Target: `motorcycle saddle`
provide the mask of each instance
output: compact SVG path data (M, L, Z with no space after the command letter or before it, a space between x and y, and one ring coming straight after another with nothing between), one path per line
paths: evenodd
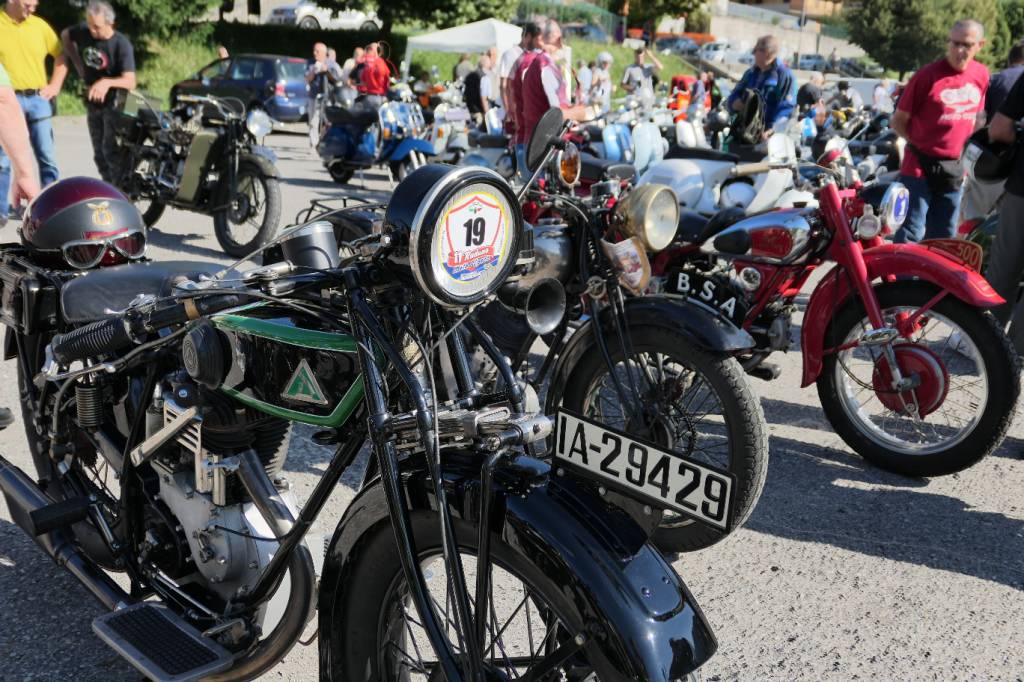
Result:
M689 244L702 244L745 217L747 213L740 207L730 207L720 211L710 218L688 209L681 209L679 223L674 241Z
M581 155L581 167L580 176L582 181L597 182L608 179L631 181L636 178L636 169L632 164L619 162L597 157L585 153Z
M510 138L502 134L489 134L480 132L475 134L471 133L469 137L470 144L481 148L504 148L508 146Z
M731 163L740 163L740 157L734 154L706 148L685 147L673 145L665 155L664 159L685 159L702 160L719 161Z
M151 294L157 296L171 295L174 285L185 279L194 279L202 275L212 275L222 269L220 264L189 261L163 261L134 263L93 270L65 284L60 292L61 306L65 320L73 324L83 324L103 319L125 309L138 294Z
M370 109L356 109L354 110L336 106L328 106L325 111L325 115L328 121L332 124L357 126L363 128L368 127L378 121L378 114L376 110Z

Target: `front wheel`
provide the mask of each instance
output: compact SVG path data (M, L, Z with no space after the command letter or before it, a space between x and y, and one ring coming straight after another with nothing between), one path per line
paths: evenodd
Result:
M328 171L333 181L343 185L348 183L354 175L354 169L347 167L339 161L328 166Z
M166 204L156 200L140 200L135 202L142 215L143 221L147 228L152 228L159 221L166 209Z
M687 338L669 327L645 326L629 329L634 353L627 359L616 334L605 336L615 373L631 404L623 404L602 354L596 349L586 354L568 376L562 406L609 427L629 433L706 464L730 471L736 476L733 529L744 524L758 500L765 481L768 459L767 429L763 412L738 361L696 348ZM662 552L688 552L708 547L725 537L725 533L667 510L652 540Z
M948 474L966 469L996 449L1011 424L1020 390L1020 362L1009 341L990 312L972 307L948 294L921 317L912 336L883 345L857 345L871 327L860 299L851 300L838 312L825 336L825 347L844 349L827 355L817 385L822 407L834 429L853 450L877 466L903 475L924 477ZM898 282L874 288L887 326L895 327L932 299L938 290L924 283ZM906 385L894 386L890 361L894 358Z
M220 193L219 204L226 207L213 213L215 234L220 245L229 256L239 258L246 256L271 239L276 231L281 211L280 187L277 179L268 176L255 164L241 163L238 170L235 188L224 188Z

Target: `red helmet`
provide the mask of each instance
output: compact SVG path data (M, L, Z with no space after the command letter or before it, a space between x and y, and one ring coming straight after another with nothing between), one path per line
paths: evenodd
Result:
M66 265L85 270L100 265L113 265L140 258L145 254L146 226L138 209L115 187L98 179L83 177L70 177L52 184L43 190L28 207L21 229L23 243L36 250L61 254Z

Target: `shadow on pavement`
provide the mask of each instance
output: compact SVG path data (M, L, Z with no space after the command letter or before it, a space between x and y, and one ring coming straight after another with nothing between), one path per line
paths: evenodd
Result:
M967 575L1024 590L1024 522L998 513L974 510L959 499L918 489L907 489L908 482L923 487L927 484L871 468L851 454L810 443L772 436L770 445L772 455L764 491L753 516L745 526L751 530L794 540L827 544L851 551Z
M147 233L147 238L150 245L169 250L178 251L195 256L222 260L228 257L224 252L191 242L199 242L206 238L203 234L195 233L181 234L162 231L158 228L151 229ZM197 215L196 220L205 220L209 222L209 233L212 237L214 230L211 217Z

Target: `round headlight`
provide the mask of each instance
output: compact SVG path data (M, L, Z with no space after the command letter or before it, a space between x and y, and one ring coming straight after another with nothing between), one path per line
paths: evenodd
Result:
M273 127L273 123L271 117L262 109L255 108L249 110L246 120L246 125L250 133L255 137L259 139L264 137L272 131Z
M573 143L570 142L566 144L564 149L560 151L556 157L557 167L557 172L559 179L564 186L568 188L572 188L578 183L581 172L581 156L578 147Z
M622 229L627 235L639 237L647 251L655 252L663 250L672 242L678 229L679 215L678 201L674 192L667 186L653 183L638 186L621 200L616 206L616 214L620 220Z
M391 258L402 270L408 270L416 284L435 302L447 307L462 307L476 303L493 294L509 275L518 257L523 221L519 205L509 185L494 171L479 167L455 167L439 164L430 164L414 171L395 189L386 212L384 229L394 233L399 242L407 241L407 248L396 252Z

